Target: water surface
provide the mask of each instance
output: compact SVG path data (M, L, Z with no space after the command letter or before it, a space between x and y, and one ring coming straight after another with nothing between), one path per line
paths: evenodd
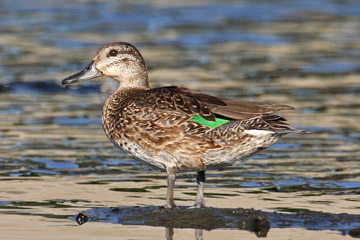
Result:
M295 111L282 113L293 125L313 132L307 135L288 135L267 150L228 169L207 172L206 205L216 208L250 208L270 212L288 213L314 211L337 213L360 214L360 161L360 96L359 65L360 7L356 0L336 1L331 0L309 1L194 1L190 2L138 1L46 1L38 0L30 2L5 0L0 3L0 75L0 153L0 220L2 227L0 234L2 239L75 239L81 238L94 239L104 238L129 239L165 239L165 227L136 226L91 222L78 227L71 217L82 211L98 207L159 206L164 204L166 191L165 173L153 170L140 164L112 146L103 133L100 117L102 106L114 84L105 78L64 89L60 85L61 79L83 68L101 44L113 41L129 41L137 46L147 62L151 86L180 85L225 97L256 101L288 104L296 107ZM314 231L301 227L286 227L272 226L267 238L278 239L302 238L313 239L324 238L328 239L349 238L347 225L343 231L326 229ZM175 195L178 206L192 206L196 190L195 173L179 173ZM242 239L256 238L254 233L238 230L219 229L203 232L203 239ZM195 239L194 229L174 229L174 238Z

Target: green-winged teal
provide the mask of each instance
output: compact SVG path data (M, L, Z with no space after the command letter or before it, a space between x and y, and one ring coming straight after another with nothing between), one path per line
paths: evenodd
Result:
M304 133L305 131L295 129L288 125L283 117L273 114L274 111L295 109L293 107L282 105L266 104L228 99L212 96L185 88L174 86L155 88L149 88L148 75L144 59L136 48L129 43L121 42L116 42L103 45L97 52L91 63L82 71L63 80L61 84L65 85L102 76L107 76L119 81L119 87L109 98L103 107L102 120L102 125L107 136L113 144L143 162L167 171L167 195L166 208L175 208L173 190L177 172L183 170L196 170L198 187L195 204L196 208L204 205L203 193L205 178L205 170L233 163L268 147L274 143L282 136L288 133Z

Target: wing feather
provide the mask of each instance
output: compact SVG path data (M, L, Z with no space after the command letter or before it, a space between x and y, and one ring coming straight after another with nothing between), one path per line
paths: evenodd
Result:
M227 119L231 121L239 121L246 129L252 129L273 130L277 132L301 132L301 130L297 130L291 127L289 124L285 123L286 119L272 113L276 111L287 110L293 110L294 108L286 105L266 104L256 102L235 100L217 97L206 94L181 87L170 86L168 87L164 87L149 89L147 94L143 95L141 102L146 105L151 105L155 108L173 111L181 112L189 115L189 118L198 115L209 121L215 122L217 117Z

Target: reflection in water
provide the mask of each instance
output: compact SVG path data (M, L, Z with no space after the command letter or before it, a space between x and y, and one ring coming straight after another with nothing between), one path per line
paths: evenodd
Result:
M174 229L172 228L165 228L165 236L166 240L173 240L174 233ZM195 239L198 240L203 240L203 229L195 229Z
M170 227L166 227L165 230L165 236L166 240L173 240L174 230L172 227L168 228Z
M195 239L198 240L203 240L203 229L195 229Z

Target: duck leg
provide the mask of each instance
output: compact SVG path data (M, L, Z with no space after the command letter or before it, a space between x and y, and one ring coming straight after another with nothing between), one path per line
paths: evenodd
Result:
M176 206L174 200L174 188L176 177L176 175L174 171L170 170L170 172L168 169L167 184L167 197L166 204L165 208L169 208L171 209L176 208Z
M204 207L204 188L206 175L205 174L205 170L202 170L197 172L197 182L198 186L196 198L195 205L197 208Z

